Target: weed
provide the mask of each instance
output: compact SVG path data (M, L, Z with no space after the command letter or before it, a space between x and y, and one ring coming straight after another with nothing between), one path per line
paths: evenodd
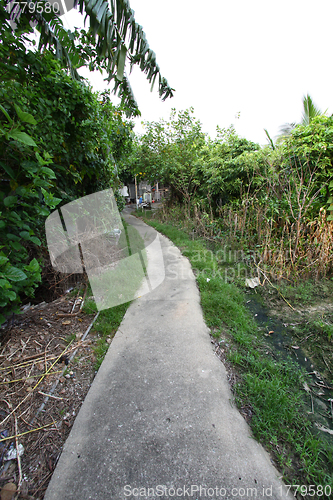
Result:
M91 296L86 298L84 305L82 309L83 313L88 314L96 314L97 310L97 307L93 297Z
M287 297L287 300L295 304L304 304L309 306L315 302L319 297L324 299L330 297L332 292L333 292L333 288L331 280L323 280L320 282L316 280L308 280L298 283L292 284L288 284L284 283L280 286L280 290L283 296Z
M319 321L314 322L314 326L318 329L319 332L327 337L328 341L331 341L331 339L333 336L333 324L326 322L322 319Z
M69 344L75 340L76 338L76 333L71 333L73 334L68 335L65 340L67 344Z
M126 311L130 304L130 302L121 304L112 308L102 311L93 327L93 331L98 335L98 339L95 346L93 350L96 357L95 370L98 370L104 358L109 347L109 343L106 341L112 339L117 331Z

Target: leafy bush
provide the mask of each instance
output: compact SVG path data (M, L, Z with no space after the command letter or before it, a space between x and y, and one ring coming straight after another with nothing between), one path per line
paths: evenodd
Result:
M53 170L47 166L51 161L48 153L44 153L44 159L39 153L36 143L33 138L24 131L25 124L35 125L36 121L32 115L26 112L22 112L21 108L15 103L16 119L12 109L7 110L0 104L4 119L0 121L2 127L0 133L0 145L2 152L0 164L5 173L1 175L0 210L0 304L2 312L0 316L0 324L5 321L7 313L17 312L17 306L20 302L22 295L31 297L42 278L40 265L36 258L30 258L30 253L36 253L36 247L41 247L41 239L36 235L39 231L43 218L62 200L55 197L49 190L52 186L52 181L55 177ZM20 179L21 185L17 184Z
M52 53L46 50L42 53L30 50L26 34L30 28L19 25L14 33L8 22L8 16L4 9L0 9L0 68L0 292L1 324L7 315L18 309L18 304L26 297L31 297L41 280L43 262L46 254L44 227L46 217L56 208L72 200L103 189L113 187L116 192L120 183L117 173L116 162L121 163L131 147L133 125L123 118L124 111L111 103L108 91L101 94L94 93L84 82L74 81L63 69ZM119 196L120 205L124 200Z

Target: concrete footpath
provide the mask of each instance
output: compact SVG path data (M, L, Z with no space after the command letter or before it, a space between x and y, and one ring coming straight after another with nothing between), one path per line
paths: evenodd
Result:
M289 498L277 471L273 466L267 453L251 436L249 428L233 403L224 366L214 354L207 327L204 323L197 286L189 262L167 238L159 235L164 260L165 280L156 289L134 301L127 311L76 419L45 495L44 500L104 500L189 498L196 499L244 499L261 498L278 500ZM134 217L126 215L127 221L134 225L148 243L157 237L157 232ZM148 265L154 266L154 255L150 251Z

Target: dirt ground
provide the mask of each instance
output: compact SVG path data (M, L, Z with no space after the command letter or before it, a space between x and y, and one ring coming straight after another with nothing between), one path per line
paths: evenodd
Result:
M90 328L96 314L77 313L85 296L82 289L79 293L67 293L53 301L28 307L23 313L14 317L0 331L0 482L1 500L23 499L30 500L42 500L61 452L75 419L96 374L94 348L99 337ZM238 375L227 358L229 343L227 338L218 342L212 330L211 341L215 348L215 353L226 367L228 380L232 389L237 382ZM271 308L286 321L293 323L293 317L288 307L280 300L276 301L272 299ZM244 406L240 410L246 421L250 423L253 413L251 406ZM332 359L332 344L328 342L329 352L325 355L328 360ZM317 338L310 333L303 333L309 340L317 342ZM306 313L318 312L318 308L309 307ZM326 306L322 299L320 307Z
M93 348L97 338L91 330L87 331L95 316L86 314L81 311L78 315L70 315L75 302L74 313L78 311L83 299L67 293L54 301L31 306L23 313L14 317L4 328L0 328L0 451L0 480L1 500L9 500L13 498L35 500L43 498L64 443L74 422L75 418L95 376L95 359Z

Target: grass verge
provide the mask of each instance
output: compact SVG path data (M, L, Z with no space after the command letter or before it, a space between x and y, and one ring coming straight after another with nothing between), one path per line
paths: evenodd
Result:
M280 358L267 347L264 337L245 305L246 299L245 293L233 283L228 282L228 270L233 264L226 261L222 262L217 259L212 251L208 250L204 240L194 240L182 231L172 226L152 220L150 214L144 220L171 240L191 262L201 294L201 302L206 323L210 327L217 342L222 346L228 362L232 367L236 383L232 386L236 402L241 412L246 415L254 435L273 455L276 466L282 473L286 484L304 485L302 492L294 496L298 498L313 498L315 492L318 498L332 498L333 490L333 452L332 441L323 439L309 418L304 389L307 376L291 358L285 359ZM309 485L315 485L310 490Z

